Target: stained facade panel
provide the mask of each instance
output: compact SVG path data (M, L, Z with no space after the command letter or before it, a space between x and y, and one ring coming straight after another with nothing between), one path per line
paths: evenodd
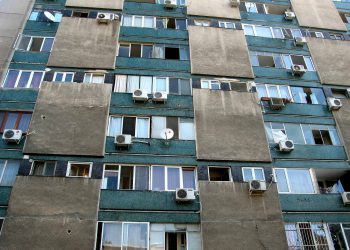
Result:
M107 1L101 0L67 0L66 5L66 6L73 7L78 7L91 8L102 9L119 10L123 9L123 0L111 0Z
M238 7L232 7L230 3L230 0L214 0L216 1L208 0L188 0L188 4L187 11L188 15L202 16L215 17L223 18L236 19L240 19L240 12Z

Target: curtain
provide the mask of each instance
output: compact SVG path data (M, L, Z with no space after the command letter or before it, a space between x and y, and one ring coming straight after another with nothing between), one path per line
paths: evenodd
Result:
M301 194L306 193L315 193L310 173L311 172L307 169L287 169L288 176L290 187L290 191L293 193L297 193Z
M140 89L148 91L146 92L148 93L152 93L152 82L153 78L151 77L145 76L141 76L140 83Z
M144 223L123 223L123 241L122 246L123 244L123 249L128 249L147 250L148 248L148 244L147 246L148 240L148 224Z
M141 138L149 138L149 125L150 123L149 118L137 118L137 133L136 137Z
M164 45L162 45L156 44L155 46L154 44L153 54L153 58L165 59L164 58L165 54L164 53Z
M139 83L140 77L138 76L128 76L128 82L127 89L129 93L133 93L136 89L139 89Z
M122 118L120 117L111 117L110 120L109 128L108 132L108 136L115 136L120 134L121 132Z
M185 119L181 118L180 120L179 135L179 139L182 140L193 140L195 139L194 132L194 127L193 120L191 119Z
M126 92L127 86L127 76L125 75L116 75L115 78L115 87L114 92Z
M152 117L152 134L152 138L162 138L161 135L162 130L166 128L166 117L159 117L156 116Z

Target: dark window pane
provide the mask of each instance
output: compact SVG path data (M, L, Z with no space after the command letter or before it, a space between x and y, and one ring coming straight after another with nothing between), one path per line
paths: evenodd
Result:
M315 144L323 144L322 138L321 134L319 130L312 130L312 132Z
M63 81L63 73L56 73L54 81Z
M158 191L162 191L165 190L165 168L163 167L158 166L154 166L153 168L152 166L152 190Z
M177 78L169 78L169 93L172 94L179 94L179 79Z
M145 166L136 166L135 181L135 190L148 190L149 188L149 167Z
M31 174L36 175L43 175L44 168L45 162L35 161L34 164L33 169L33 173Z
M180 90L181 95L191 95L191 88L190 79L180 79L180 88L181 92Z
M220 168L213 167L209 168L209 173L210 181L230 181L230 178L229 173L230 173L228 168Z
M27 87L29 79L30 79L31 72L22 72L22 73L18 82L17 86L18 88L22 88Z
M44 174L46 176L54 176L55 169L56 163L57 162L46 162L46 164Z
M167 168L167 189L170 190L175 190L176 188L180 188L180 169L178 168L169 168L171 167Z
M37 37L33 37L32 40L32 42L29 50L32 51L40 51L43 40L43 38Z
M18 117L18 113L10 112L7 114L7 118L5 124L4 129L15 129L16 122Z
M18 126L18 129L23 131L26 132L28 130L29 122L30 124L31 114L25 113L23 113L21 117L21 119Z
M105 189L117 190L118 188L118 172L105 171L104 176L104 180L106 183Z
M23 36L19 45L18 44L18 49L23 50L27 50L29 43L31 39L31 37L25 36Z
M167 28L170 29L175 29L176 27L175 19L173 18L169 18L167 22Z
M183 169L183 187L186 188L190 188L195 189L195 171L192 169Z
M89 177L90 169L90 165L88 164L72 164L71 163L70 170L69 176L84 177Z
M178 117L166 117L167 128L169 128L173 130L174 132L174 139L178 139Z
M4 87L7 88L14 88L15 84L17 80L18 74L19 76L19 71L17 70L9 70L6 80L4 84Z
M135 136L135 132L136 118L134 117L124 117L123 120L123 127L122 134L131 134L129 135Z
M40 86L43 74L42 72L34 72L33 76L31 81L30 88L39 88Z
M139 44L131 44L131 50L130 57L141 57L141 45Z
M323 144L328 145L332 145L332 142L330 136L329 131L325 130L321 130L320 132L322 136L323 142Z
M129 45L120 45L119 48L118 56L123 57L129 57L129 49L130 51Z
M306 64L305 63L304 58L303 56L299 56L291 55L291 57L293 64L302 65L306 68L307 68Z
M165 59L170 59L179 60L180 58L179 48L177 48L165 47Z
M176 19L176 29L182 30L186 30L187 26L186 28L186 19Z
M50 52L53 44L54 39L52 38L46 38L45 40L41 51L46 52Z
M5 116L5 112L1 112L0 110L0 129L2 126L2 124L4 120Z
M151 45L143 45L142 52L142 58L152 58L152 50L153 46Z
M132 190L133 188L133 171L134 167L132 166L121 166L120 181L120 189L128 190Z

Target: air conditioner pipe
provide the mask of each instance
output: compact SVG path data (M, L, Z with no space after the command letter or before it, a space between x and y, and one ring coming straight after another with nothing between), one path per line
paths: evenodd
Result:
M146 144L150 146L150 142L146 141L138 140L132 140L133 143L139 143Z

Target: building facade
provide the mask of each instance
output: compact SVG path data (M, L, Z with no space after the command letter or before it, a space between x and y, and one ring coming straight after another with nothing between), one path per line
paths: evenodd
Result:
M0 134L0 249L211 250L259 249L350 250L350 23L350 2L346 0L256 0L252 1L222 0L64 0L8 1L0 1Z

